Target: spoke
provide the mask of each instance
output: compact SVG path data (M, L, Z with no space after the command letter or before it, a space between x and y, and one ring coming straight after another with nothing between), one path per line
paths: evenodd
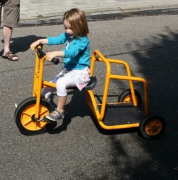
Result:
M25 115L29 117L31 117L31 114L24 112L23 111L22 116Z
M149 128L145 130L148 132L146 133L152 135L153 134L153 130L151 128Z
M40 128L44 127L47 123L45 121L41 121L36 123L36 128Z
M156 120L156 125L157 127L162 126L162 123L158 120Z
M28 122L27 120L25 124L24 122L24 126L27 126L34 121L31 120L31 118Z
M48 109L44 109L46 110L42 112L40 112L40 116L47 114L49 112Z
M43 121L38 121L38 122L32 119L32 117L35 113L35 109L36 110L34 105L30 105L32 106L29 106L22 112L21 117L21 123L24 127L26 129L32 131L36 131L41 129L45 127L47 123L48 122L46 122L42 120ZM39 115L40 117L38 118L41 118L50 112L49 111L44 105L42 105L40 106Z
M23 112L21 116L22 122L23 120L23 125L25 126L29 125L32 121L31 116L29 113Z

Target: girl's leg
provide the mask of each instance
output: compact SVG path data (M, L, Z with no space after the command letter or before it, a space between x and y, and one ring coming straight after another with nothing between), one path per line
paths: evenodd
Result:
M50 87L46 87L48 88L44 88L43 87L41 96L45 98L46 99L48 99L51 94L56 91L56 88ZM57 76L53 78L50 82L52 83L56 83L59 78L59 75L57 75Z
M58 96L58 100L57 107L58 110L63 113L64 111L64 107L66 103L67 97L68 96Z
M57 107L59 111L64 112L64 107L66 103L67 97L67 92L66 88L69 87L74 87L76 86L74 81L71 78L69 74L66 74L65 76L57 80L56 87L57 89L58 103Z
M63 77L58 79L56 84L58 100L57 107L55 110L45 117L48 119L52 121L56 121L62 118L63 120L64 118L64 107L66 103L67 97L67 92L66 88L69 87L74 87L76 86L74 81L71 79L70 75L67 74Z

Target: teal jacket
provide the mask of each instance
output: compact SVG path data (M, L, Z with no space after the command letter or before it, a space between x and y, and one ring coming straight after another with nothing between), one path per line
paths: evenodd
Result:
M62 51L64 52L64 67L68 70L72 70L83 69L86 67L90 67L90 42L88 38L86 37L81 37L73 39L72 42L71 41L68 47L67 46L67 45L69 41L69 37L66 33L62 33L61 35L53 37L47 37L48 43L48 45L55 45L64 44L65 42L65 47Z

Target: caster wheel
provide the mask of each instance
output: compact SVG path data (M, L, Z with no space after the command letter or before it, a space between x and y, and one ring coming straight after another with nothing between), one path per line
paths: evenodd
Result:
M14 116L15 122L21 133L25 135L36 135L41 134L47 131L49 126L51 125L47 123L48 122L42 120L40 121L35 121L34 115L35 115L36 97L30 97L21 102L18 106L14 114ZM46 101L42 99L41 99L40 103L39 118L41 118L50 113L53 109L51 105Z

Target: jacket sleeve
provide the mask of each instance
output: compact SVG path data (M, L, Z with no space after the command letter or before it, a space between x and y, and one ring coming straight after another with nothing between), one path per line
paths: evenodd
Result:
M62 34L58 36L48 37L47 36L48 44L49 45L56 45L63 44L67 41L67 37L68 38L66 33L62 33Z

